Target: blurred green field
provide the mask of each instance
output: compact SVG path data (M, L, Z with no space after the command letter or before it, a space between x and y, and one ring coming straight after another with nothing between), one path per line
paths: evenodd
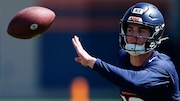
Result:
M12 99L14 98L10 99L5 99L7 98L3 99L0 99L0 101L70 101L70 99L58 99L60 98L54 99L39 99L41 98L35 99ZM88 101L123 101L120 99L102 99L98 98L100 99L91 99Z

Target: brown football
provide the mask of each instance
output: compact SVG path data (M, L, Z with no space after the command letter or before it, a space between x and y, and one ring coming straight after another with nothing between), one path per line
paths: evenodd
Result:
M39 36L45 32L50 26L54 20L56 16L54 12L48 8L39 6L32 6L23 9L16 13L14 17L13 17L9 23L7 30L8 34L16 38L25 39L30 39Z

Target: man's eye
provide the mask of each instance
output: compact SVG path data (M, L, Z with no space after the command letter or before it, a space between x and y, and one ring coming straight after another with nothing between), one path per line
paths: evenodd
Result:
M144 30L139 30L139 33L142 34L146 33L146 31Z
M131 29L127 29L127 32L132 32L132 30Z

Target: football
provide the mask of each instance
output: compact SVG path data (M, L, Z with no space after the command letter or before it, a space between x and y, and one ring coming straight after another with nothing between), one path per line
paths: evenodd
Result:
M10 36L12 36L16 38L23 39L29 39L34 38L41 35L50 27L53 22L55 18L56 17L55 12L48 8L40 6L32 6L23 9L16 13L12 19L10 21L8 25L7 32Z

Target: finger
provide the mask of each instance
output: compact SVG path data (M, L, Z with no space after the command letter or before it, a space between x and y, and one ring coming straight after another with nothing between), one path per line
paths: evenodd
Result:
M74 37L72 39L73 46L75 47L76 45Z
M78 56L81 56L80 51L81 50L77 44L77 37L75 36L72 38L72 42L74 47L78 55ZM80 62L79 59L77 60L77 62ZM76 59L75 59L76 62ZM79 58L77 57L77 58Z
M73 37L72 40L73 45L76 50L78 46L79 45L77 45L75 37Z
M78 37L75 35L74 37L76 44L79 48L82 48L82 45L80 41L79 42L79 37Z
M81 63L81 58L77 57L76 56L75 61Z

